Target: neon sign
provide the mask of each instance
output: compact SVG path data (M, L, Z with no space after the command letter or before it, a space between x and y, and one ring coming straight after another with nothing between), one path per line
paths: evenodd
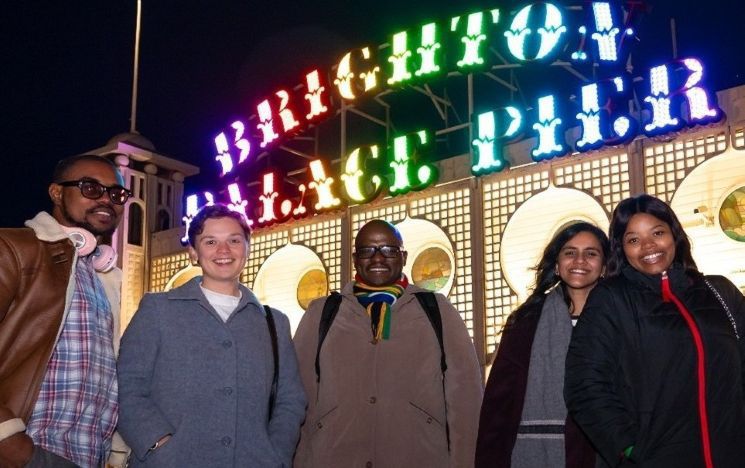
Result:
M625 16L618 1L590 2L586 25L572 27L564 10L552 2L534 2L509 15L496 8L454 17L445 23L429 22L419 27L394 33L384 54L369 46L352 49L340 58L330 79L317 68L304 75L301 86L278 90L257 104L258 123L249 125L244 121L236 121L214 139L220 173L226 176L310 123L317 123L333 114L333 106L382 91L384 86L399 86L434 77L453 69L468 73L490 66L488 50L499 47L510 62L546 65L559 57L574 61L593 60L597 66L622 68L628 51L626 38L634 34L632 25L621 21ZM570 151L587 152L608 145L625 144L641 133L651 136L718 121L724 116L713 95L704 87L705 67L698 58L686 58L652 67L642 78L634 81L630 75L611 71L610 76L576 88L577 101L547 93L526 106L509 103L480 103L481 109L471 116L472 174L479 176L503 170L509 166L503 155L503 146L523 135L536 138L530 155L537 162L567 155ZM309 179L297 186L297 193L285 194L279 192L280 175L269 171L261 176L262 189L255 203L243 199L238 183L227 186L230 208L245 214L251 223L266 225L354 204L367 203L384 194L395 196L427 188L437 182L438 173L433 163L433 131L421 128L415 132L354 148L343 156L340 174L331 173L320 155L309 163ZM635 93L642 100L644 111L632 114L629 105ZM185 222L196 212L197 196L188 197ZM580 136L571 142L564 141L567 129L578 127ZM200 199L213 204L214 196L205 192Z

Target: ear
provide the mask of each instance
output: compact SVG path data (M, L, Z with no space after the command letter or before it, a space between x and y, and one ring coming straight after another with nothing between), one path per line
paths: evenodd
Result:
M188 252L192 265L198 265L198 255L195 249L190 245L188 248Z
M402 266L405 266L407 261L408 256L408 252L406 251L404 251L402 252L403 256L403 261Z
M55 183L51 183L48 188L48 193L52 202L54 206L61 206L62 202L62 191L63 187Z

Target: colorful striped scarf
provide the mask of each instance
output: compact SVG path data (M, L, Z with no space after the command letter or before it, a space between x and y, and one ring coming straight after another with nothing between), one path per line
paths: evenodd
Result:
M409 284L406 276L402 274L401 278L394 284L380 287L370 286L361 281L360 275L356 275L353 287L353 292L360 304L366 308L367 313L371 320L371 327L373 339L372 342L376 343L382 339L385 340L389 339L391 323L390 312L392 306L395 302L403 293L405 289Z

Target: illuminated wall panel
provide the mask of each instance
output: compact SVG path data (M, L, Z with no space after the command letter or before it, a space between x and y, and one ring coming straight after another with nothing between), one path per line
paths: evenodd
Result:
M724 233L722 223L727 219L721 217L721 209L724 201L732 192L745 186L745 152L741 150L729 149L723 153L710 158L692 170L677 188L670 203L680 220L691 241L693 257L699 268L703 273L725 275L745 292L745 241L731 238ZM739 219L742 224L745 206L739 205Z
M582 190L596 197L603 205L608 213L612 212L614 207L622 200L630 195L630 190L628 156L625 152L620 154L589 160L584 160L560 166L554 168L554 184L558 187L570 187Z
M143 277L143 273L145 270L145 260L144 253L140 251L136 251L129 245L123 264L123 281L128 287L122 289L121 306L121 319L120 330L124 330L131 320L139 305L140 300L144 294Z
M720 133L662 143L655 144L650 141L645 145L643 150L644 158L645 187L647 192L669 202L673 194L684 178L697 166L706 160L723 152L727 147L727 138L724 132Z
M326 268L326 272L328 276L330 291L340 290L342 286L341 275L341 242L342 218L338 218L309 224L304 224L292 229L292 239L293 243L301 244L310 248L320 257Z
M191 264L187 251L185 249L184 252L153 258L150 263L150 292L162 292L170 279L177 273Z
M505 178L502 174L490 177L483 185L484 237L484 265L485 277L484 281L485 309L485 343L487 355L494 352L506 319L516 305L517 297L507 283L500 266L500 246L502 235L510 217L522 203L536 193L546 189L549 185L549 173L546 169L533 173L521 174L516 171Z
M410 213L413 218L421 218L429 220L440 226L447 234L454 247L455 265L455 274L454 283L449 296L450 300L462 316L473 339L474 333L474 320L473 299L474 287L472 275L471 214L471 195L468 187L411 201Z
M261 266L271 254L289 242L289 230L278 230L264 233L256 233L252 234L248 261L247 266L243 271L240 279L243 284L251 287Z
M745 127L739 126L732 129L732 147L736 149L745 149Z
M366 211L359 211L355 210L352 215L352 231L351 235L352 245L355 237L360 228L367 222L374 219L383 219L394 224L395 224L403 220L407 214L407 205L403 204L398 204L394 205L390 205L374 209L369 209Z

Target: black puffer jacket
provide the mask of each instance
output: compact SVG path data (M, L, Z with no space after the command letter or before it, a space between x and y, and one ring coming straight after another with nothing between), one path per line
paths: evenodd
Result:
M574 330L568 353L565 380L565 396L569 412L584 431L609 466L676 467L704 467L698 384L697 353L693 333L674 304L662 300L661 275L647 276L627 266L620 275L594 288ZM703 276L674 267L669 272L670 289L690 313L703 343L705 399L713 465L718 468L745 467L745 298L733 284L722 276L706 277L720 293L732 312L741 339L737 340L734 327L721 304L705 283ZM633 445L631 460L622 458L622 450Z

